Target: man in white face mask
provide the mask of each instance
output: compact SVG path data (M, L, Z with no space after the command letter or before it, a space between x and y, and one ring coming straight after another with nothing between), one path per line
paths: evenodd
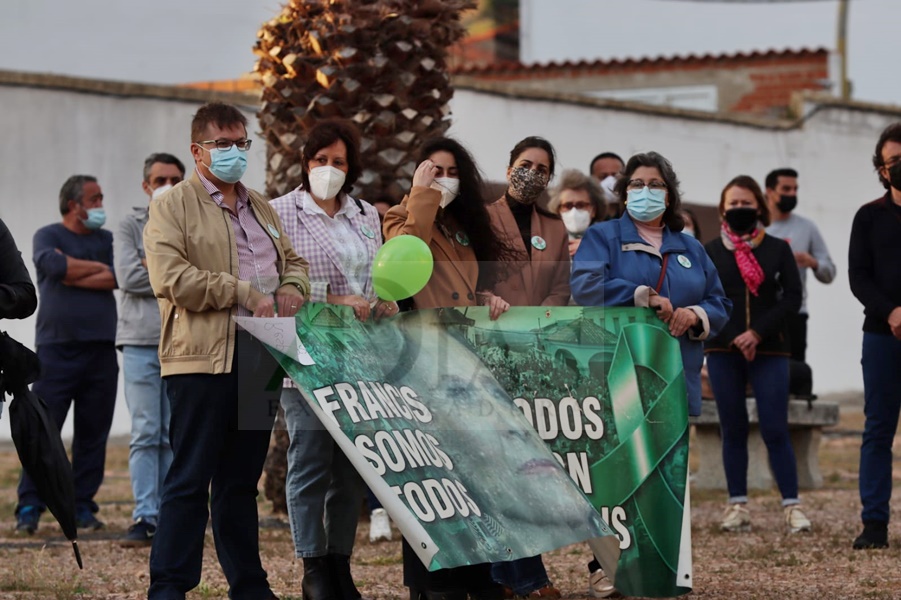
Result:
M619 200L614 192L614 186L624 167L624 162L620 156L612 152L602 152L592 159L589 170L591 174L600 186L610 214L601 219L606 220L610 218L618 218L622 212Z
M559 215L567 230L569 238L569 249L570 257L574 255L579 246L581 239L591 224L603 219L607 212L604 196L601 188L594 179L577 170L567 170L562 173L559 185L552 190L548 206L549 210Z
M115 345L122 351L125 396L131 417L131 434L129 458L129 469L135 501L132 524L120 544L127 547L150 546L156 530L159 511L161 486L172 459L168 430L169 420L169 406L164 382L161 378L158 351L160 331L160 316L158 304L150 284L143 244L143 231L148 219L148 203L143 203L124 218L115 237L115 269L122 293ZM153 153L144 162L142 187L149 200L154 200L183 180L186 168L177 157L166 153Z

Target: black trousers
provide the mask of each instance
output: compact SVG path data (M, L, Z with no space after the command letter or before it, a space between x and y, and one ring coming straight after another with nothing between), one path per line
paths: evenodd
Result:
M425 592L446 592L483 593L500 588L491 578L491 563L484 563L434 571L430 572L423 564L405 539L402 544L403 554L403 571L404 585L414 590Z
M229 596L235 600L267 598L271 593L259 554L257 487L267 452L281 387L281 369L262 345L243 332L239 332L231 373L217 375L199 374L166 376L167 389L171 407L170 440L173 451L173 461L163 487L159 522L150 557L151 585L148 594L149 599L181 599L200 582L206 525L211 513L213 535L219 561L229 585Z

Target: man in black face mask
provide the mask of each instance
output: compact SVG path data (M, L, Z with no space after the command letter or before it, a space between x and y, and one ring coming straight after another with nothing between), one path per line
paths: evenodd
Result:
M885 129L878 140L873 160L880 182L886 190L883 196L860 207L854 217L849 244L849 280L852 292L864 307L862 361L866 418L860 453L859 490L862 506L861 517L865 529L853 542L854 549L888 548L888 528L893 482L892 446L895 439L901 404L901 279L901 270L897 258L901 245L901 123L894 123Z
M771 223L766 230L768 234L784 239L790 244L800 271L803 293L803 301L799 313L790 317L788 328L791 346L791 357L793 361L806 362L807 330L808 315L806 301L807 294L806 279L808 270L812 270L817 280L826 284L831 283L835 276L836 270L820 231L814 222L793 212L797 204L798 174L794 169L783 168L770 171L765 180L767 201L772 219Z

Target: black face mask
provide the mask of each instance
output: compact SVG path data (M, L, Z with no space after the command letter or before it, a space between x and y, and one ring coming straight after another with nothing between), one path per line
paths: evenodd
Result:
M896 189L901 190L901 161L892 166L889 170L889 180L892 187Z
M749 233L755 228L758 220L758 212L756 208L748 207L740 207L727 210L723 216L729 228L733 233L741 235Z
M776 205L780 212L784 213L788 213L792 211L797 205L797 196L793 195L781 195Z

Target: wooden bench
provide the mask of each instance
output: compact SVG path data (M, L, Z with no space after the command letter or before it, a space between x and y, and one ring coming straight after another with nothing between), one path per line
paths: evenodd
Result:
M836 425L839 419L839 408L838 403L793 399L789 401L788 416L791 440L794 448L797 464L799 487L803 489L814 489L822 487L823 479L819 465L818 454L823 428ZM725 475L722 460L722 446L717 408L714 401L706 400L702 402L701 416L689 418L696 431L694 451L699 454L699 468L693 475L692 486L697 489L726 489ZM775 484L769 467L766 447L760 435L755 398L748 398L747 403L750 425L748 444L749 459L747 484L749 489L770 489Z

